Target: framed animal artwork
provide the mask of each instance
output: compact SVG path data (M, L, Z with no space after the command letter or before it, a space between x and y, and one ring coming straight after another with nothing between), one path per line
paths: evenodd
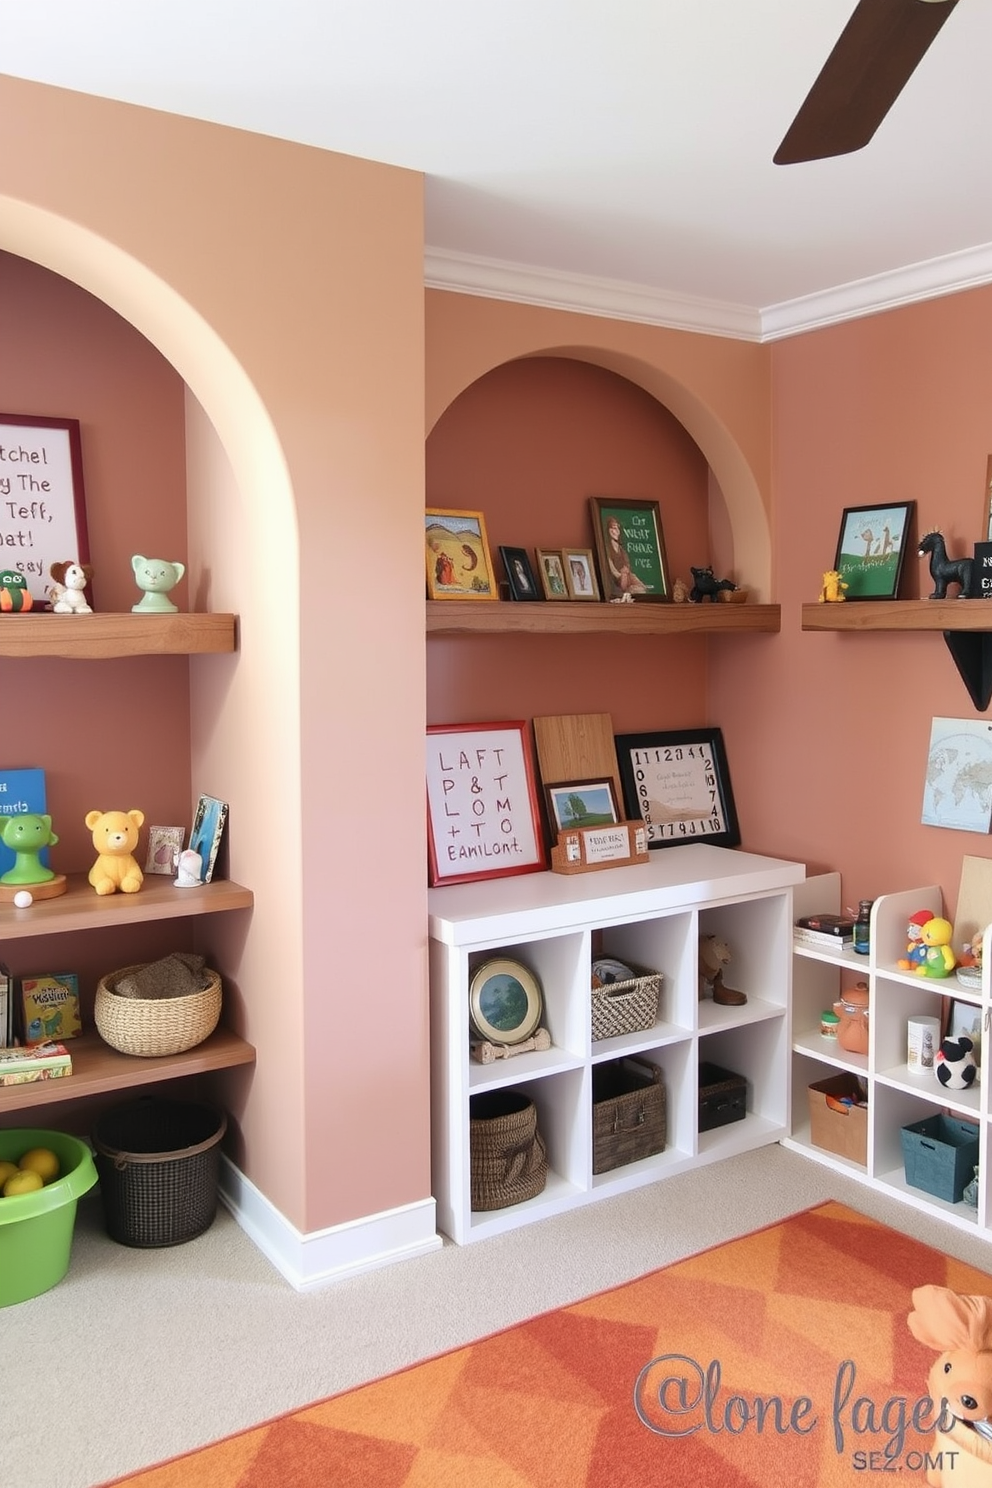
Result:
M846 600L891 600L898 597L906 549L915 546L911 532L915 515L915 501L844 508L833 568L846 588L843 592Z

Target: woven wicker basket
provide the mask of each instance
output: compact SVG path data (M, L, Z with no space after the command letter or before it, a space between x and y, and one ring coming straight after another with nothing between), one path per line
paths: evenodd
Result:
M629 980L614 982L592 990L591 1018L593 1042L651 1028L656 1021L663 976L658 972L645 972Z
M545 1187L548 1168L545 1143L538 1130L536 1108L529 1098L515 1090L498 1090L478 1094L470 1099L471 1207L472 1211L488 1211L507 1207L537 1196Z
M98 1032L106 1043L123 1053L144 1057L172 1055L192 1048L207 1038L218 1025L222 1003L222 983L220 974L208 968L204 971L210 982L204 990L176 998L150 999L119 997L112 991L117 981L140 970L141 966L129 966L108 974L99 981L95 997L94 1019Z
M664 1150L667 1132L667 1102L662 1070L650 1061L631 1058L595 1065L593 1071L593 1173L597 1175Z

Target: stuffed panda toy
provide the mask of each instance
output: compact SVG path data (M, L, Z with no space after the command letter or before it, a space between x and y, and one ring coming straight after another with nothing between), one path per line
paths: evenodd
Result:
M977 1073L977 1068L972 1039L964 1035L944 1039L935 1057L935 1072L937 1080L942 1086L952 1089L967 1089L974 1083Z

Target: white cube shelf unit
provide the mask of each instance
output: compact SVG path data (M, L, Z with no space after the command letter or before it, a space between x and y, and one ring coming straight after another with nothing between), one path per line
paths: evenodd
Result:
M930 885L882 896L873 904L869 955L795 946L793 980L793 1101L792 1134L783 1144L963 1229L992 1238L992 1208L988 1199L992 1126L988 1066L979 1085L966 1090L945 1090L930 1071L916 1072L907 1065L908 1019L916 1014L938 1016L947 997L979 1007L984 1028L990 1015L990 940L986 931L981 992L965 989L954 976L936 980L899 970L896 963L906 955L908 921L919 909L944 914L940 886ZM942 1113L977 1122L980 1141L979 1208L948 1202L906 1183L901 1134L902 1127ZM808 1085L840 1072L856 1073L868 1082L867 1150L865 1163L853 1162L810 1143ZM863 979L869 986L869 1054L850 1054L819 1034L820 1011L830 1007L840 991ZM809 877L795 892L796 916L840 909L840 875L833 873Z
M652 851L649 863L578 875L532 874L431 889L429 896L431 1002L433 1187L440 1229L458 1243L468 1243L768 1143L787 1135L791 1116L789 1010L792 963L793 887L805 878L803 865L702 843ZM532 1098L548 1151L549 1173L544 1191L533 1199L495 1211L472 1212L470 1183L470 1096L510 1086ZM592 1067L603 1061L635 1053L662 1067L667 1100L667 1138L663 1152L593 1176ZM513 957L531 968L541 983L552 1047L483 1065L470 1058L469 987L477 966L494 955ZM591 965L595 951L662 972L663 983L657 1022L642 1032L591 1041ZM702 1133L698 1129L698 1065L703 1060L730 1069L747 1080L747 1117ZM748 994L744 1007L719 1006L698 996L698 938L709 933L721 935L733 951L726 982Z

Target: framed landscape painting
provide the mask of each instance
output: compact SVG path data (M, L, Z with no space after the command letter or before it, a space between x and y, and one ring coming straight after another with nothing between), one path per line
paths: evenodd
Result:
M498 598L484 518L481 512L428 508L425 517L425 545L428 596L435 600L449 599L494 600Z

